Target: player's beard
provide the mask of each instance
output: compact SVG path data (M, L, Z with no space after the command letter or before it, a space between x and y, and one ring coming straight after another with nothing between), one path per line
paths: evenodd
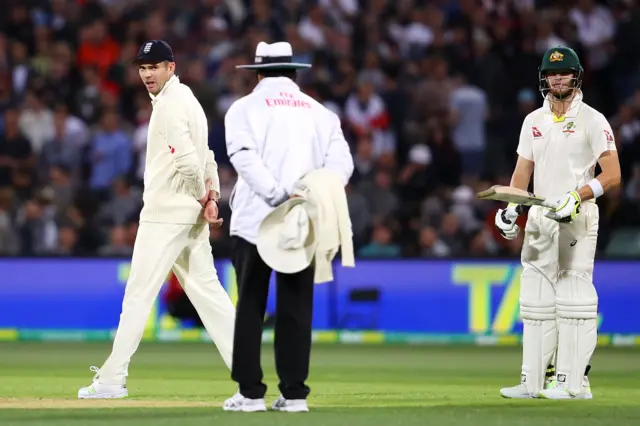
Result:
M576 92L576 80L574 77L567 86L563 85L559 88L554 88L549 80L546 80L550 90L547 92L551 94L551 101L563 102L571 99Z
M565 101L570 99L574 94L576 90L575 87L568 87L566 88L562 88L558 90L552 89L550 90L550 94L551 94L554 101Z

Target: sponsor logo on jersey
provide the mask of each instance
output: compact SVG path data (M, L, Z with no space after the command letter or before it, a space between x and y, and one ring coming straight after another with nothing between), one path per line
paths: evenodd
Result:
M603 130L607 138L607 141L612 142L614 142L614 139L612 134L607 130Z
M534 138L540 138L544 136L542 134L537 127L532 127L532 133Z

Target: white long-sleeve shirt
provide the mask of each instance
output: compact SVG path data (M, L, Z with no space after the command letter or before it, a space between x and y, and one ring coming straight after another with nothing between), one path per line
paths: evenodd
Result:
M265 216L288 197L298 180L313 169L327 168L337 172L345 185L352 175L354 166L349 146L344 137L338 116L301 91L293 81L285 77L272 77L262 79L251 93L232 104L225 117L225 124L227 153L239 177L230 200L231 211L230 234L244 239L255 245L259 225Z
M212 189L219 191L219 181L213 152L208 149L208 128L206 116L200 104L189 87L181 83L177 76L172 76L157 96L151 95L153 109L149 123L144 176L143 207L139 221L184 224L195 224L204 220L201 214L202 210L199 200L206 194L205 180L212 180Z

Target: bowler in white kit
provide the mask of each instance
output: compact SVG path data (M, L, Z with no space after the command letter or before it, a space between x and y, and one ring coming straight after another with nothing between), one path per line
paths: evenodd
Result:
M78 391L78 398L120 398L128 396L126 381L129 363L141 340L150 311L169 272L174 272L197 311L207 331L215 343L227 367L231 368L235 315L235 309L228 295L219 282L213 263L209 238L209 226L221 226L221 219L217 218L217 199L220 193L217 166L213 153L208 148L208 131L205 113L190 89L179 81L176 75L173 52L165 41L153 40L143 44L134 63L138 64L140 76L150 95L153 109L149 124L143 199L144 204L140 217L140 224L134 247L129 278L126 285L121 315L111 354L101 368L91 367L96 373L92 384Z
M594 262L598 232L599 211L595 200L620 182L620 166L612 129L605 116L582 101L583 68L576 53L568 47L551 48L544 54L539 71L539 88L544 98L544 105L527 116L523 122L517 154L518 158L510 186L526 190L534 173L533 192L548 199L547 207L535 206L529 209L521 258L523 270L520 283L520 312L523 322L523 355L520 385L500 390L504 398L591 399L592 395L587 373L589 363L597 343L598 294L593 282ZM497 211L495 222L505 238L515 239L519 231L515 221L522 210L521 206L511 205ZM555 353L556 375L545 387L545 372ZM596 163L601 167L601 173L595 176Z

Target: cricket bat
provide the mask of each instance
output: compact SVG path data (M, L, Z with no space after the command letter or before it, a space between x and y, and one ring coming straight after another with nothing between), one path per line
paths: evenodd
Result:
M543 205L545 201L545 198L536 195L530 192L509 186L495 185L488 189L480 192L476 195L478 199L487 200L494 200L507 202L527 206Z

